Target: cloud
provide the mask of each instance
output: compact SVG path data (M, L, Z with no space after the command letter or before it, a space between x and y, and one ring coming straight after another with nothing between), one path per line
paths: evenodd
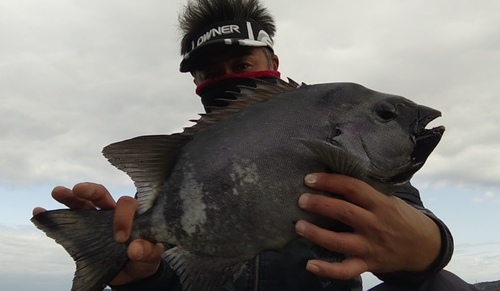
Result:
M500 259L500 242L490 242L488 243L466 244L460 244L455 246L455 252L452 259L445 269L455 274L468 283L472 284L480 282L495 281L499 279L500 269L498 262ZM377 285L381 281L369 273L363 275L364 287L363 285L363 290L368 290L369 287Z
M1 234L0 232L2 255L2 260L0 266L0 273L21 274L35 273L43 275L46 274L56 274L63 275L72 274L72 271L67 268L74 262L64 250L51 239L46 237L43 233L32 227L25 226L16 228L12 227L8 227L0 225Z
M167 38L164 27L172 27L175 20L174 14L166 18L163 11L172 11L158 1L154 9L146 4L138 8L130 2L116 1L105 4L95 1L77 5L73 3L58 4L24 0L8 4L2 9L0 17L9 31L4 35L0 52L6 61L1 64L0 81L3 105L0 109L0 136L2 140L2 149L0 153L0 182L5 185L19 185L54 180L65 182L79 178L103 179L124 183L123 175L108 165L100 154L101 148L112 142L142 134L169 133L181 130L201 109L198 98L194 96L190 78L181 80L168 79L167 71L174 72L177 76L178 57L176 46L168 45L174 38L173 29Z
M493 192L489 191L484 194L484 195L479 197L475 197L473 200L473 202L479 202L477 203L484 202L489 202L496 203L500 203L500 197Z
M72 2L23 0L13 1L0 0L0 27L5 28L0 35L0 94L2 101L0 108L0 185L4 188L30 189L29 193L14 197L2 193L2 199L17 199L26 209L26 201L41 203L41 193L35 193L40 184L44 184L43 195L49 201L49 185L70 185L83 181L96 181L112 188L131 185L131 179L107 163L100 152L109 143L141 135L178 132L203 110L195 93L191 75L179 73L178 32L176 28L176 13L186 0L137 2L124 0ZM310 0L307 4L282 0L267 0L266 4L276 16L278 29L275 49L280 58L280 71L299 82L314 83L345 81L356 82L374 90L405 96L419 103L441 110L444 116L432 122L433 127L442 123L447 129L441 142L414 180L428 188L439 187L488 190L467 197L467 201L477 201L463 209L499 202L500 180L500 117L497 113L500 69L500 32L497 12L500 8L499 1L462 1L455 5L434 1L344 1ZM0 263L0 282L39 282L43 277L50 284L71 278L74 269L72 261L58 245L34 231L1 228L2 259L6 249L14 252ZM498 252L477 253L460 257L458 248L450 267L468 280L497 279L480 275L498 272ZM482 219L490 219L494 214L474 207ZM22 212L8 203L10 212ZM48 290L59 290L68 288L51 286ZM440 195L439 202L452 196ZM464 229L463 223L453 229Z
M0 290L18 290L22 291L35 290L66 290L70 288L75 266L69 255L51 239L47 238L43 233L32 226L14 227L8 227L0 225L0 247L2 259L0 263ZM454 258L446 268L470 283L496 280L500 271L498 264L500 257L499 242L477 244L464 244L456 246ZM378 284L379 280L370 274L363 275L365 282L365 289Z
M75 182L79 179L106 181L119 184L129 183L128 178L109 166L100 154L101 148L112 142L144 134L178 132L202 110L189 74L179 74L178 33L176 26L176 13L184 1L177 1L176 9L158 0L139 5L128 1L65 3L22 0L3 4L0 15L2 26L11 28L1 36L3 61L0 72L0 82L3 104L1 109L0 134L3 144L0 154L0 182L7 185L20 185L45 181ZM276 51L280 57L282 74L309 83L340 81L354 81L376 90L405 96L418 102L441 110L444 116L432 124L444 124L447 128L444 138L418 176L433 184L485 184L500 188L497 178L500 174L499 130L500 117L489 108L495 104L500 87L496 77L500 74L500 58L498 54L500 34L495 13L500 4L495 2L466 2L451 9L444 9L444 4L433 2L406 3L387 0L384 5L367 1L347 3L313 0L307 6L275 0L267 3L277 19Z
M469 283L473 283L489 281L495 281L499 279L500 269L498 262L500 259L500 242L489 242L491 243L471 244L457 245L455 249L455 253L450 264L445 268L453 272Z
M370 1L338 2L328 7L324 1L310 1L309 5L291 4L284 7L276 4L274 11L278 12L277 50L282 59L282 67L299 81L313 82L354 81L376 90L405 96L419 103L441 110L444 116L433 122L434 126L443 123L447 129L442 141L418 175L424 180L435 185L486 185L499 188L500 162L499 115L489 108L498 104L500 65L500 30L495 16L488 11L499 8L500 4L491 2L479 4L467 1L450 9L445 8L445 4L431 1L417 2L384 1L384 5Z
M0 262L0 289L5 290L66 290L70 289L72 279L74 271L74 263L67 253L60 246L33 227L20 227L16 228L0 225L0 246L2 259Z
M373 89L405 96L419 103L439 109L444 115L432 124L444 124L447 128L443 139L419 175L434 184L482 184L499 187L499 126L500 118L494 111L489 109L496 101L500 87L498 81L500 58L498 54L500 33L496 26L497 18L487 12L497 4L487 3L469 6L467 1L449 13L444 13L444 3L428 2L412 3L389 1L383 5L368 2L336 3L335 8L318 10L319 1L312 1L311 5L280 15L277 19L284 19L286 29L280 36L278 27L278 48L282 42L286 59L291 61L291 70L309 82L343 80L359 82ZM304 65L312 69L304 70Z

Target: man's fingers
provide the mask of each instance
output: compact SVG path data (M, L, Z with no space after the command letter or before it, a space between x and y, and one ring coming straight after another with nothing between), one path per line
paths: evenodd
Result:
M322 216L337 220L358 230L363 229L371 220L372 213L350 202L335 198L327 197L322 195L306 194L302 194L298 201L298 205L304 210L318 214Z
M127 254L131 260L119 274L111 281L111 285L120 285L143 279L152 275L158 270L161 262L161 255L163 252L163 244L154 244L147 241L138 239L131 242L127 249Z
M130 235L132 229L133 219L134 218L138 203L136 199L126 196L122 196L118 201L116 205L113 222L113 227L115 240L122 243L127 241Z
M350 258L338 263L330 263L325 261L317 260L309 260L306 266L306 269L315 274L322 277L333 278L341 280L348 280L362 274L368 270L368 266L364 260L357 258Z
M57 186L52 190L51 194L54 199L60 203L63 204L72 209L95 209L95 207L91 202L84 200L80 199L76 197L72 190L62 186Z
M335 232L320 228L315 225L303 220L299 220L295 226L297 233L306 239L320 246L332 251L356 256L360 256L366 254L367 244L359 235L351 233Z
M326 191L344 196L347 200L365 209L369 209L374 205L374 201L379 195L386 196L377 191L363 181L350 177L336 174L324 173L313 173L306 176L304 180L306 185L314 189Z
M157 263L161 259L161 255L164 251L163 245L160 243L154 244L145 240L137 239L130 243L127 250L127 254L132 261L146 263Z
M116 204L110 193L108 191L103 185L94 183L79 183L74 186L72 191L75 196L80 199L92 202L92 204L101 209L107 210L114 209Z
M62 186L58 186L53 189L51 194L54 199L72 209L94 209L98 207L102 209L114 209L115 205L115 202L110 194L105 187L99 184L91 183L79 183L74 186L72 190Z

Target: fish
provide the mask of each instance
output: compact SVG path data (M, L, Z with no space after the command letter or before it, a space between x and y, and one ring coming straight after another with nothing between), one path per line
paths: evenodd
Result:
M178 275L184 291L214 291L242 270L245 262L266 250L281 250L298 236L293 225L299 220L307 220L323 228L334 230L340 227L340 222L304 211L296 204L301 193L308 192L342 199L340 196L308 188L304 183L305 174L316 172L332 172L360 179L386 195L390 195L409 182L412 177L424 164L441 139L445 129L442 125L427 130L428 123L441 116L441 111L418 104L404 97L375 91L355 83L329 83L308 85L279 79L276 84L255 79L256 87L240 87L240 92L233 92L236 100L224 100L229 104L221 108L213 108L180 133L142 136L110 144L101 151L111 164L128 174L136 185L138 205L130 240L126 243L117 243L113 237L113 210L64 209L47 211L36 215L31 220L36 226L63 247L75 260L76 270L71 291L101 291L128 262L126 249L131 240L140 238L173 246L164 253L163 257Z

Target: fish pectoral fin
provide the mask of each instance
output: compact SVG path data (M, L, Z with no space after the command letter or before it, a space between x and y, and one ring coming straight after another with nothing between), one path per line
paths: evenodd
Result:
M369 184L377 190L387 195L392 195L395 191L403 186L409 182L413 174L410 174L406 171L401 170L401 172L395 171L394 170L391 172L397 173L392 175L389 172L387 176L382 176L378 174L374 173L370 171L367 174L368 180L373 181Z
M163 259L166 260L179 277L183 291L206 291L219 290L221 286L234 276L242 267L245 262L238 258L223 258L215 257L193 254L178 247L174 247L163 253Z
M365 162L358 157L344 149L333 145L324 141L316 140L298 139L299 141L314 153L335 173L350 176L365 181L367 175Z
M181 134L173 134L171 135L158 135L142 136L114 143L105 147L102 152L111 164L128 174L134 182L137 189L138 213L143 213L153 206L162 188L164 182L170 173L176 161L178 153L183 145L189 138Z

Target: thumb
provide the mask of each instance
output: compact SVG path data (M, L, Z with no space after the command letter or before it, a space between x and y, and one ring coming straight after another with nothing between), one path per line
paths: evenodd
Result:
M158 263L161 259L161 255L164 251L164 246L160 243L154 244L145 240L138 239L131 242L127 249L127 253L129 257L132 261L146 263Z

